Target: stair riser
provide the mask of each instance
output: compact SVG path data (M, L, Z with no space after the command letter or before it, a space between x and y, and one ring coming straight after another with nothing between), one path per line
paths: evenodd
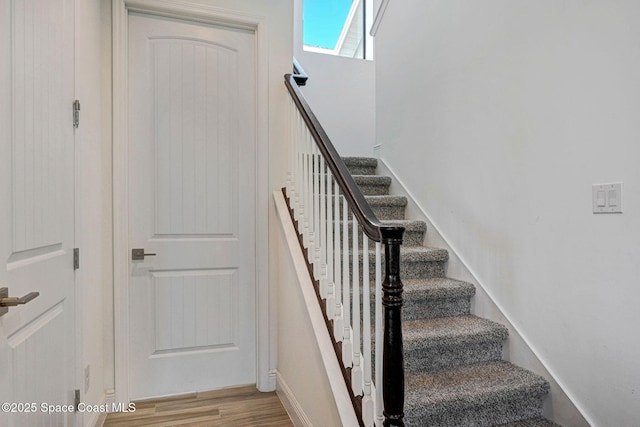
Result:
M400 270L400 279L413 279L445 277L445 261L433 261L411 262L401 261ZM371 255L369 265L369 275L370 281L375 281L375 266L374 257ZM350 269L349 274L349 280L353 281L352 263L352 259L350 255L349 260L349 265ZM383 258L381 265L382 280L384 280L385 268L385 263ZM360 262L359 269L359 277L362 278L363 271L362 262Z
M390 181L385 182L381 180L367 180L370 182L364 182L360 179L356 179L356 184L364 196L365 195L389 195L389 191ZM341 195L343 194L337 187L332 191L334 195L337 190Z
M425 237L424 236L425 231L417 231L405 230L403 237L403 246L407 247L408 246L419 246L423 245Z
M378 220L400 220L405 219L405 206L389 205L390 206L382 205L374 205L370 207ZM332 215L332 219L335 219L335 201L331 206ZM343 216L342 200L339 205L340 215L341 221ZM348 213L349 219L350 221L353 217L351 212Z
M376 168L375 166L353 165L347 165L347 167L349 171L352 175L376 175Z
M371 162L366 162L361 164L361 162L353 162L343 158L343 160L348 170L351 175L376 175L377 162L369 163ZM313 160L309 159L315 159L317 165L320 161L320 157L316 155L302 155L302 158L309 162L313 165ZM329 168L325 160L324 165L324 171L328 171Z
M361 191L364 195L388 195L389 191L389 186L387 185L378 185L372 184L370 185L358 185Z
M418 231L414 230L406 229L403 235L403 240L402 244L404 247L411 246L419 246L423 244L424 240L424 231ZM358 238L359 248L361 251L363 246L362 243L363 242L362 235L362 229L359 225L358 230ZM349 246L351 249L352 241L352 234L353 232L351 223L348 227L349 242ZM374 250L376 242L370 239L368 245L370 250ZM384 245L382 245L382 251L384 251ZM333 233L334 240L336 235ZM339 235L342 237L342 234Z
M413 262L401 261L400 272L400 279L408 279L431 278L438 277L445 277L445 262L441 261L433 261ZM383 264L383 272L384 270L384 262Z
M400 220L405 219L405 206L374 206L376 205L370 207L378 220ZM340 216L342 220L342 202L339 207L340 211ZM333 218L335 218L335 209L333 204L332 206ZM352 214L349 212L349 219L352 219Z
M402 311L402 318L403 322L420 319L460 316L470 314L470 298L465 298L432 300L424 303L424 305L418 305L411 299L405 296ZM370 281L370 313L375 313L375 281ZM362 285L360 285L360 295L363 295ZM350 295L354 294L351 287ZM362 311L362 300L360 306Z
M409 372L416 371L433 372L468 364L499 360L502 358L502 340L500 341L492 341L472 343L462 343L433 348L428 348L420 347L409 351L405 349L405 369Z
M455 408L447 410L440 410L436 415L430 415L418 410L406 414L405 423L406 427L419 427L423 426L436 427L458 427L463 426L488 427L530 418L542 416L542 405L544 396L522 396L511 396L498 404L476 407L462 410Z
M372 209L376 217L380 220L396 220L405 219L405 206L372 206Z
M403 321L408 321L412 320L433 318L459 316L469 314L471 309L471 305L470 298L427 300L416 297L412 297L405 292L403 311Z

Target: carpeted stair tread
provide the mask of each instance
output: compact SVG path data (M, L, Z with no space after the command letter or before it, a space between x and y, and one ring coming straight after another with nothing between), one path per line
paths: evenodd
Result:
M410 279L436 277L444 277L444 264L448 259L448 251L443 249L423 246L400 246L400 253L401 262L400 273L400 277ZM375 260L375 250L368 250L371 278L373 279ZM362 251L358 251L359 258L361 264L364 256ZM382 263L384 269L384 259Z
M400 246L400 253L401 260L400 271L400 277L408 279L439 277L443 277L445 272L445 264L448 259L448 251L443 249L421 246ZM375 269L376 255L375 250L371 249L368 251L369 267L369 276L370 280L374 280L375 276ZM360 265L362 265L364 257L364 252L358 249L358 254ZM350 247L349 254L350 263L352 261L352 256L353 252ZM382 263L382 270L384 273L385 266L384 257Z
M419 348L425 348L456 344L464 345L473 342L488 340L502 342L508 337L508 329L502 325L473 315L446 318L422 319L404 322L403 327L404 348L407 352Z
M377 167L377 158L361 157L351 157L341 157L346 166L360 166Z
M361 191L363 195L388 195L389 191L389 187L392 181L391 177L372 174L352 174L354 181Z
M420 220L402 219L392 219L390 220L379 220L383 225L388 226L397 226L404 227L405 233L410 232L420 232L424 233L427 229L427 225L426 222ZM352 220L349 220L349 227L351 227ZM403 245L405 244L403 240Z
M405 207L407 204L407 198L403 196L383 195L371 195L369 196L365 196L366 201L368 202L370 206L400 206Z
M403 262L405 261L409 263L422 262L422 261L429 262L444 262L448 260L448 251L440 248L421 246L406 246L408 247L400 246L400 256ZM375 252L369 249L370 265L374 265L375 259ZM362 262L363 253L361 249L357 251ZM350 245L349 251L350 255L352 253ZM361 238L359 235L359 241ZM351 239L350 244L351 246Z
M376 217L380 220L401 219L405 219L405 209L407 205L407 198L403 196L381 195L371 195L365 197Z
M383 225L390 226L401 226L405 228L405 231L421 231L423 232L427 230L427 226L426 222L420 220L402 219L396 220L379 220Z
M404 304L402 312L403 321L408 321L423 318L453 317L469 314L471 309L471 299L475 294L475 288L472 284L443 277L433 277L435 278L402 279L404 286Z
M406 372L412 373L417 371L426 372L432 372L455 368L459 366L491 361L500 360L502 355L502 344L508 336L508 330L503 326L494 322L471 315L443 318L419 319L403 322L405 365Z
M389 186L392 180L391 177L378 175L352 175L352 176L357 185L378 185Z
M428 262L432 262L436 261L443 262L447 261L449 257L448 251L444 249L424 246L406 246L408 247L401 246L400 255L402 262L420 262L424 261Z
M537 418L532 418L509 423L505 424L496 425L492 427L559 427L561 426L548 420L542 417L535 417Z
M440 248L421 246L406 246L408 247L400 246L400 256L402 261L411 262L419 262L424 261L431 262L435 261L440 262L448 261L448 251ZM369 250L369 257L374 259L369 261L375 261L375 252ZM363 255L362 251L358 251L361 261ZM371 262L370 265L374 265Z
M427 227L426 223L424 221L407 219L394 219L390 220L379 220L383 225L390 226L400 226L404 227L406 231L426 231ZM350 219L347 222L350 228L354 220ZM344 223L341 219L340 224Z
M463 366L448 370L434 373L412 373L406 377L406 389L405 412L408 425L450 426L455 427L465 425L486 426L517 421L541 416L543 398L549 390L549 384L542 377L504 361L489 362Z
M469 298L475 295L476 290L474 285L469 283L445 277L439 277L437 278L413 279L402 279L404 287L404 293L405 297L412 296L420 297L423 299L440 299L463 298Z
M427 227L426 223L424 221L414 220L379 220L383 225L390 226L399 226L404 227L405 231L403 235L403 246L409 247L410 246L417 246L422 245ZM348 220L348 228L349 236L351 236L352 230L352 226L353 220ZM375 241L369 239L370 248L375 247ZM360 247L362 242L362 237L359 235ZM340 229L342 232L342 222L341 220ZM332 223L332 227L336 224Z
M376 172L377 163L377 159L373 158L359 157L343 157L342 159L349 170L351 174L374 175Z
M423 221L416 220L410 219L382 219L378 221L380 221L383 225L404 227L405 232L410 231L419 231L423 232L427 231L427 224ZM349 219L347 222L350 231L353 224L353 220ZM330 224L335 225L334 221L330 221ZM340 223L341 225L343 221L341 219Z

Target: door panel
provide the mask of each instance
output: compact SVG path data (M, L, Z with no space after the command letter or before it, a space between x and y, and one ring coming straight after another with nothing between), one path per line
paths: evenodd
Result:
M156 235L192 235L196 236L233 235L236 227L237 204L233 203L238 171L238 153L234 143L234 129L237 120L233 87L237 87L237 53L228 48L212 44L174 38L153 40L151 46L154 59L152 71L157 78L152 95L155 99L155 122L157 126L156 175Z
M129 240L132 248L145 248L146 252L157 254L132 263L129 286L130 308L130 398L140 398L188 392L256 382L255 291L255 63L254 33L245 31L133 14L129 16L129 107L131 115L129 134Z
M233 305L237 298L234 294L238 288L237 269L228 270L205 270L182 272L169 271L153 273L155 289L156 307L156 349L157 353L195 349L220 348L233 345L233 312Z
M0 69L0 191L0 264L0 286L9 288L9 296L20 297L32 291L40 291L40 296L25 305L9 308L9 312L0 318L0 399L5 402L36 404L37 411L29 413L0 413L0 426L48 425L55 426L73 425L75 416L71 413L46 414L40 411L40 405L73 404L75 352L73 245L74 240L74 139L71 115L73 87L74 12L72 0L0 0L0 55L3 59Z

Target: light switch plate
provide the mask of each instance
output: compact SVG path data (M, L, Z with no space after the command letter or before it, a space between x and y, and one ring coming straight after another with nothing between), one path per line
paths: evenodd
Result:
M594 184L592 187L592 197L593 213L622 213L622 183L611 183L609 184Z

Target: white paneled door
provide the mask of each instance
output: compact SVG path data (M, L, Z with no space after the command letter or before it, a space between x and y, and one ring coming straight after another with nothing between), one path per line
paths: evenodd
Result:
M129 18L129 170L129 249L143 249L148 255L134 261L130 252L129 307L130 338L129 347L129 394L132 399L181 393L256 382L255 248L256 136L255 38L253 32L204 24L132 14Z
M74 414L70 411L74 402L75 337L73 248L74 242L74 137L72 117L74 86L74 0L0 0L0 287L7 288L9 297L23 297L32 292L39 292L39 296L23 305L12 307L0 318L0 401L3 405L0 414L0 426L66 426L74 424ZM52 404L55 411L47 413Z

